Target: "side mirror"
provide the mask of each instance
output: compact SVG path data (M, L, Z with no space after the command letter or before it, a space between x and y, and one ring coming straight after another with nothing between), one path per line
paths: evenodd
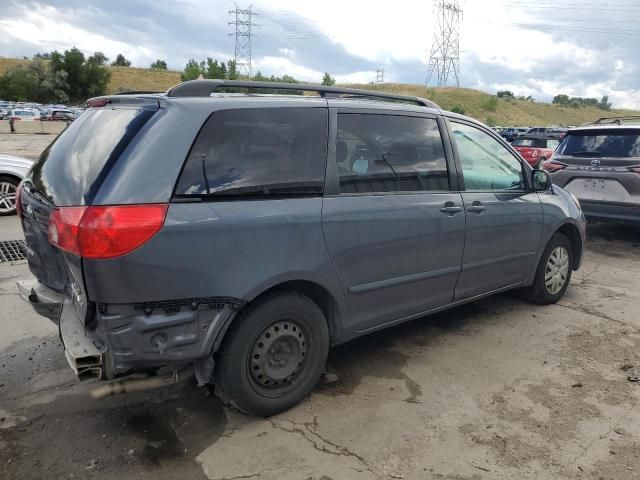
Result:
M552 183L552 179L550 174L545 170L539 170L537 169L532 171L532 184L534 191L538 192L542 192L547 190L551 187Z

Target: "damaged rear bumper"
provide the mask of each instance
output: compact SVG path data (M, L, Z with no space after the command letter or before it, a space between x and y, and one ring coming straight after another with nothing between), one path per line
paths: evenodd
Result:
M40 284L35 280L18 282L18 288L23 299L30 303L36 312L55 321L58 325L66 356L70 366L81 380L90 378L111 379L134 373L147 372L168 366L178 368L194 363L199 383L208 383L213 372L212 352L216 350L230 321L241 304L239 300L222 297L131 305L125 304L99 305L95 312L95 316L85 324L79 316L71 299Z

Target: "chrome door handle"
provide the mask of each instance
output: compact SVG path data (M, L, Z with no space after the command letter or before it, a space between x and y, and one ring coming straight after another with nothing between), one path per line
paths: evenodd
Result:
M440 211L449 215L450 216L452 216L457 213L462 211L461 207L451 205L447 205L447 206L441 208Z
M486 210L486 207L484 206L479 202L473 202L468 208L467 206L467 211L471 212L480 213Z

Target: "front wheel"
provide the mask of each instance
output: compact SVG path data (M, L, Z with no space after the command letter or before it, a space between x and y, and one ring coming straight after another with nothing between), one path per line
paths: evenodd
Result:
M245 307L234 321L217 354L214 382L218 396L244 413L257 416L270 416L285 410L299 403L316 385L325 367L329 345L329 333L325 316L317 305L309 298L294 292L275 292Z
M542 304L549 304L557 302L565 293L571 279L573 260L573 253L570 241L564 234L557 233L551 238L544 251L537 268L533 284L524 291L528 299L535 303Z

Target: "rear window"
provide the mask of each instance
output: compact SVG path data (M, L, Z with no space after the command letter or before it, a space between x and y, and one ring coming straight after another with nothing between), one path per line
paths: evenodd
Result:
M323 191L327 144L328 114L325 108L262 108L218 111L211 116L200 132L189 155L175 191L177 196L206 196L232 199L242 197L271 197L297 195L319 195Z
M122 108L102 108L88 110L68 127L42 154L34 165L31 175L31 180L36 189L58 206L90 204L107 174L126 147L154 112L149 110Z
M559 155L597 157L640 157L640 129L619 130L612 130L584 131L569 132L565 137L558 148L557 152Z

